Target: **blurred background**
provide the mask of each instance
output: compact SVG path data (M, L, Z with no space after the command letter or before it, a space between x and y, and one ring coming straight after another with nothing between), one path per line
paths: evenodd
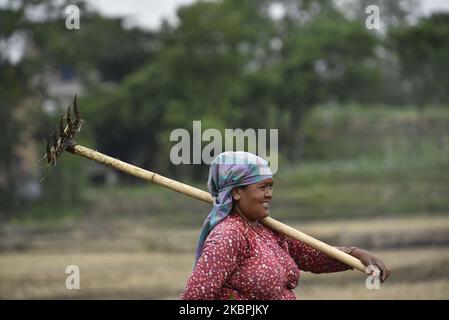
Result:
M180 127L192 132L192 121L201 119L203 128L279 129L279 168L276 179L271 216L334 246L354 245L374 252L393 269L390 279L378 291L365 288L365 276L357 271L323 275L304 274L296 291L298 299L449 299L449 6L447 1L325 0L109 1L66 1L0 0L0 249L0 299L110 299L178 299L190 274L200 228L211 207L206 204L144 182L65 152L54 167L47 167L44 157L46 140L77 93L84 124L76 142L122 160L206 190L208 165L173 165L170 160L170 131ZM80 269L80 290L66 289L66 266L77 265ZM68 29L69 4L79 9L79 29ZM366 11L369 4L378 7L379 24L373 29L373 11Z

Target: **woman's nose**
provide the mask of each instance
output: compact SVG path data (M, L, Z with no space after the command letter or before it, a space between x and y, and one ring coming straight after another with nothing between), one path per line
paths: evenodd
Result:
M273 192L272 187L267 187L265 191L265 197L272 199L270 198L272 198L272 194Z

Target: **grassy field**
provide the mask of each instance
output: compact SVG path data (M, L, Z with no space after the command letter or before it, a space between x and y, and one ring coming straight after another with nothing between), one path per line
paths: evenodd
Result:
M91 188L85 190L87 202L78 208L70 208L70 212L53 208L37 207L0 225L0 299L47 298L88 299L178 299L192 268L194 249L201 224L210 209L208 205L154 186ZM366 277L357 271L317 275L304 273L296 291L298 299L449 299L449 179L447 162L434 158L411 162L403 162L387 168L381 163L371 162L312 164L303 165L300 170L290 167L288 175L281 173L276 177L272 216L326 242L335 245L355 245L372 251L384 259L394 269L390 280L379 290L368 290L365 286ZM81 290L67 290L65 286L65 268L69 265L78 265L81 272Z
M2 230L0 258L0 299L48 298L79 299L178 299L192 268L194 247L197 240L198 228L157 225L149 219L140 221L122 220L105 221L101 228L90 218L64 228L36 228L14 225ZM293 226L335 245L357 245L369 249L385 260L393 270L391 277L379 290L368 290L365 286L366 276L358 271L316 275L304 272L296 292L298 299L449 299L449 216L424 217L416 216L412 218L388 218L365 220L344 220L333 222L294 223ZM65 286L65 268L69 265L76 265L80 267L81 290L67 290ZM8 246L4 243L8 237Z
M317 108L306 122L304 131L306 140L305 161L294 165L285 163L280 159L280 171L276 174L271 216L335 246L353 245L370 250L385 260L393 270L391 277L378 291L365 289L366 276L358 271L316 275L304 273L296 290L298 299L449 299L449 136L448 131L449 113L447 108L419 110L408 108L362 108L351 106L345 108ZM70 179L63 173L78 172L61 160L54 178L49 174L46 183L57 191L48 198L66 201L69 205L46 202L29 206L0 221L0 299L47 298L88 299L178 299L192 268L194 251L201 224L210 209L209 205L152 185L117 186L76 188L74 195L61 188L61 179ZM67 290L65 286L65 267L76 264L81 270L81 290ZM83 160L67 158L80 167ZM205 191L205 182L194 184Z

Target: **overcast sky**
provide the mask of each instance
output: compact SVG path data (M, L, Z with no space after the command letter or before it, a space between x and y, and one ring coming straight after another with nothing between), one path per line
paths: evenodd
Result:
M174 19L177 6L193 3L196 0L86 0L90 5L98 9L104 16L127 16L127 22L131 25L137 25L146 28L154 29L158 27L163 17L170 20ZM449 0L421 0L423 13L427 14L431 12L440 10L449 11Z
M134 25L138 25L142 27L154 29L158 27L162 19L165 18L172 20L175 16L176 8L181 5L189 4L195 2L195 0L86 0L90 5L98 9L103 14L107 16L123 16L127 17L128 22Z
M103 15L109 17L126 17L125 21L128 26L138 26L147 29L157 29L164 18L174 22L176 15L176 9L182 5L187 5L197 1L195 0L86 0L88 4L96 9ZM18 39L13 39L7 43L0 42L0 49L6 50L7 54L12 62L20 61L25 43L23 37L15 37ZM449 12L449 0L420 0L421 4L421 11L426 15L435 11L445 11ZM271 13L275 16L280 14L278 8L272 8ZM8 3L8 0L0 0L0 7Z

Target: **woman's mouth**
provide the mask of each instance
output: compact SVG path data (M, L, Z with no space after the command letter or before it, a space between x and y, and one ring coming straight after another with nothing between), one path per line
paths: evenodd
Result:
M270 208L270 203L268 202L264 202L263 201L262 206L264 209L269 210Z

